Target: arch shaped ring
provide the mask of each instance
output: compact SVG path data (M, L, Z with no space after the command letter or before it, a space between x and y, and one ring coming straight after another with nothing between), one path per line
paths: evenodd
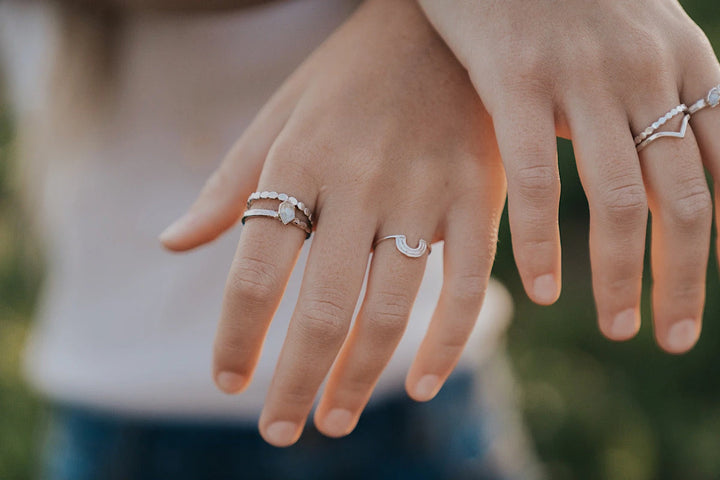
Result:
M395 245L398 251L409 258L418 258L422 256L426 253L430 254L432 249L428 242L423 239L420 239L417 247L410 247L407 242L407 239L405 235L388 235L377 240L373 245L373 249L380 243L386 240L393 239L395 240Z

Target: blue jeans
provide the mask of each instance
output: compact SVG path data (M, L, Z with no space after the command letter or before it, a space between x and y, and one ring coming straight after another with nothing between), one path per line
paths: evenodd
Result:
M344 439L327 439L309 425L297 445L284 449L276 448L264 443L254 426L158 422L142 421L65 406L55 407L50 420L41 474L41 480L309 480L404 480L460 480L465 479L500 480L501 476L492 472L487 457L489 439L484 429L482 409L475 400L473 375L469 373L453 375L435 400L423 404L413 402L403 394L370 407L365 411L355 431Z

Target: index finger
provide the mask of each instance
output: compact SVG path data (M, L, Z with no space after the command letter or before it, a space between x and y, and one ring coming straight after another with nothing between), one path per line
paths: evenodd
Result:
M248 385L259 358L268 328L277 309L306 235L304 231L291 225L285 225L275 218L249 218L243 229L236 253L227 280L224 296L222 312L214 347L214 378L219 388L227 393L239 393ZM253 208L278 209L277 200L260 200Z

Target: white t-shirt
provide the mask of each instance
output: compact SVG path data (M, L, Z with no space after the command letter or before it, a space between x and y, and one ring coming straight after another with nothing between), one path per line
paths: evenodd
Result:
M354 0L295 0L234 12L189 15L150 13L134 14L125 21L116 59L118 107L100 116L92 133L53 150L40 179L38 220L47 250L48 269L37 320L26 351L26 371L33 385L54 400L142 416L232 419L255 421L263 403L299 289L307 248L303 252L272 325L251 387L241 395L230 397L218 392L211 380L211 351L226 275L240 232L238 226L213 243L189 254L173 255L161 249L156 237L163 228L185 211L223 155L286 76L354 9ZM43 108L55 37L53 9L29 2L5 2L0 5L0 37L8 85L20 118ZM405 336L377 388L374 399L402 390L404 377L423 336L442 283L442 246L437 244L428 262L426 274ZM496 348L509 319L511 306L506 290L493 281L480 319L460 365L472 366Z

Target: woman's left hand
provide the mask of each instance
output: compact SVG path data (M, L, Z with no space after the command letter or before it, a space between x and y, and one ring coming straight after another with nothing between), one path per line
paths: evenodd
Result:
M353 329L347 336L375 240L388 235L404 234L412 247L421 240L445 240L443 290L427 334L408 375L406 389L415 400L428 400L435 395L456 364L477 319L493 263L498 225L505 199L504 175L489 119L465 72L424 18L414 0L369 0L295 72L264 108L209 181L190 212L161 237L166 247L183 251L208 242L235 223L244 211L246 197L255 189L289 193L313 210L316 229L299 297L260 421L260 432L272 445L285 446L297 441L322 381L335 362L314 420L320 432L336 437L351 432L402 335L423 275L426 253L419 258L404 257L391 241L380 242L372 256L367 291ZM249 384L267 331L306 235L301 229L266 218L250 218L245 225L227 283L223 312L215 347L215 378L221 389L236 394ZM278 209L278 200L259 199L252 208Z

